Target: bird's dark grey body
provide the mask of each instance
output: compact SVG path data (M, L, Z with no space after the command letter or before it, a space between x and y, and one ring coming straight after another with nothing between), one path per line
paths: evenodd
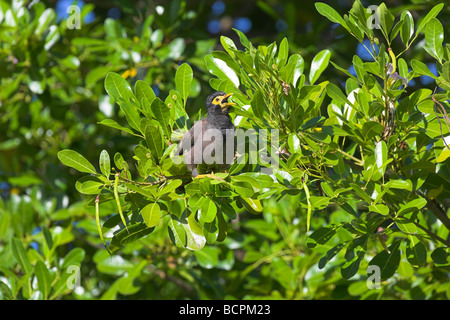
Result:
M187 133L185 133L178 147L177 154L184 154L184 161L194 177L198 175L197 164L209 164L213 161L220 171L226 170L234 159L234 132L235 128L228 113L228 106L232 104L227 102L228 95L223 92L215 92L206 99L207 117L195 123ZM217 100L220 97L225 99Z

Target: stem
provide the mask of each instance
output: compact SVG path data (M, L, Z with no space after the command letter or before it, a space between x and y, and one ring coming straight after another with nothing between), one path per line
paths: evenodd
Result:
M362 167L364 166L364 161L357 158L353 156L338 148L336 149L335 150L339 152L345 156L353 160L358 165Z
M125 227L129 234L129 232L125 219L123 215L122 208L121 206L119 197L118 192L119 173L116 173L115 176L114 191L114 195L118 209L120 217Z
M450 241L446 240L443 239L429 230L418 223L414 221L413 220L414 225L415 225L419 228L424 231L430 236L434 239L450 247Z

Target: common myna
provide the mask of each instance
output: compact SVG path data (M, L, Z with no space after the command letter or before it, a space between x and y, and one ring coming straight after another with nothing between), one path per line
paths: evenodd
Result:
M229 107L236 104L227 100L233 94L228 94L220 91L212 94L206 99L206 104L207 116L194 124L189 131L184 134L178 146L176 155L184 155L184 161L188 168L192 173L193 178L199 175L197 164L216 165L219 171L224 171L230 166L234 159L235 146L234 141L235 128L229 116Z

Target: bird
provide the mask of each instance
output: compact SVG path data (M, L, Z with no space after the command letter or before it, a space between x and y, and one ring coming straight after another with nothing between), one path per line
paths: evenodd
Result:
M229 116L229 108L237 103L227 101L233 95L222 91L218 91L209 95L206 100L206 106L207 116L194 124L182 137L176 151L176 155L183 155L186 166L191 171L192 177L199 178L204 175L199 175L197 164L216 165L219 172L227 170L234 160L235 145L234 142L235 128Z

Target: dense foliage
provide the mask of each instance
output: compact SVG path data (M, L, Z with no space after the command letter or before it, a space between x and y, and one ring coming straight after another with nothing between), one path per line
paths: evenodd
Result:
M90 29L67 29L66 19L58 23L55 12L38 2L28 9L20 0L11 5L1 2L2 58L11 62L1 67L1 120L0 162L7 192L0 202L0 292L4 299L113 298L126 296L141 298L347 298L449 299L449 220L448 216L450 148L449 141L450 44L444 44L443 3L428 7L419 20L409 11L397 11L397 18L383 3L372 14L357 0L344 16L325 3L315 3L315 11L333 23L335 32L349 35L334 42L355 40L366 54L343 58L333 46L302 53L289 20L284 36L273 42L263 38L252 40L239 28L216 41L185 31L200 17L182 1L171 1L164 12L152 12L132 27L110 18ZM212 91L233 92L233 122L242 134L249 134L229 171L225 173L203 168L207 175L194 180L173 155L181 134L204 115L204 97ZM379 268L380 289L368 288L372 267ZM259 9L273 16L280 15L272 8L258 1ZM82 19L94 8L88 4L81 12Z

